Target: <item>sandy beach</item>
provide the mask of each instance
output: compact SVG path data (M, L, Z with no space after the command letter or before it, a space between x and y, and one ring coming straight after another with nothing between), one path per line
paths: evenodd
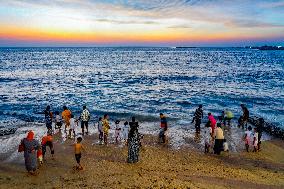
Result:
M82 154L82 163L85 169L81 171L74 171L75 159L72 145L74 140L68 140L64 143L61 142L61 138L58 134L54 136L55 140L55 160L52 160L49 152L45 164L39 168L37 176L31 176L27 174L23 163L12 162L8 163L2 163L0 166L0 188L255 188L259 189L276 188L284 188L284 144L282 140L273 140L263 142L262 151L257 153L250 152L230 153L223 153L219 156L211 154L204 154L199 150L183 147L178 150L173 149L168 146L161 146L156 143L156 138L150 135L145 135L143 142L143 147L140 154L140 162L136 164L130 164L126 163L127 155L127 148L111 144L107 146L92 144L97 139L98 135L91 135L84 138L83 144L87 149L87 153Z

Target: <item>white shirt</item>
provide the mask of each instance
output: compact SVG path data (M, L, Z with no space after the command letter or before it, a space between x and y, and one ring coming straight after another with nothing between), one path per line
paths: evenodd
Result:
M246 132L245 130L246 139L250 141L252 132L248 130Z
M60 115L56 115L56 120L57 124L59 122L61 122L61 118Z
M70 120L70 129L75 129L75 120L76 119L72 118Z

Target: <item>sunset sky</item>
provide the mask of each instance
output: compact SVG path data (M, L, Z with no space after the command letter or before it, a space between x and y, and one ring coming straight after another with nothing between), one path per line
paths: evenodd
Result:
M41 0L34 1L30 0L0 0L0 46L232 46L261 45L265 44L272 45L284 45L284 0L116 0L53 0L55 1Z

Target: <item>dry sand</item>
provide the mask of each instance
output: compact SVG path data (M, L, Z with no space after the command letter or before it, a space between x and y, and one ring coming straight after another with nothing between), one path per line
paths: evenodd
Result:
M155 143L155 138L151 136L144 136L143 147L140 154L140 162L136 164L130 164L126 163L127 153L127 147L119 147L113 144L107 146L97 145L92 145L95 136L89 136L82 142L87 149L87 153L82 154L82 163L85 169L81 171L74 171L73 167L75 163L72 144L71 140L61 144L59 136L55 136L55 160L52 160L48 152L46 163L38 170L39 174L35 176L28 175L23 164L9 163L0 165L0 188L108 188L204 188L208 189L213 188L255 188L259 189L276 188L284 188L284 143L280 140L267 141L263 143L261 152L255 153L251 152L231 153L223 153L219 156L211 154L205 154L199 151L183 148L179 150L175 150L165 146L161 146Z

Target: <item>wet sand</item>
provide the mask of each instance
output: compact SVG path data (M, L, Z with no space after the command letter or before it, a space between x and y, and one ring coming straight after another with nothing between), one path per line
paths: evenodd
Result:
M204 154L199 150L193 149L189 149L185 146L178 150L175 150L166 145L162 146L156 143L156 138L149 135L144 136L143 147L140 154L140 162L136 164L130 164L126 163L127 153L127 147L119 147L113 144L107 146L92 144L98 135L85 137L83 144L87 149L87 153L82 154L82 163L85 169L81 171L74 171L75 160L72 145L73 141L69 140L62 144L59 136L55 136L55 160L52 160L48 152L46 163L38 170L38 176L31 176L26 173L24 164L13 162L0 164L0 188L255 188L259 189L276 188L284 188L284 144L282 140L275 140L263 142L262 151L257 153L250 152L230 153L223 153L219 156L211 154Z

